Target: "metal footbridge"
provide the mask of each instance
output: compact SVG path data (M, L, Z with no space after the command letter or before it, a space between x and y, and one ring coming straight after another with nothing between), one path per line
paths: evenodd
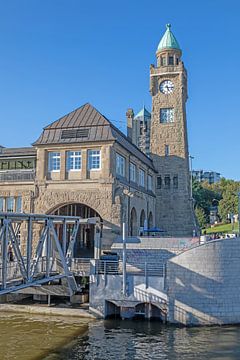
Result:
M90 223L92 224L97 222L97 218L82 219L78 217L35 214L13 213L6 213L0 212L0 295L8 294L32 287L43 287L50 284L54 287L54 284L63 284L69 288L69 296L82 290L77 284L71 268L74 246L80 225ZM19 239L21 239L21 246L19 240Z

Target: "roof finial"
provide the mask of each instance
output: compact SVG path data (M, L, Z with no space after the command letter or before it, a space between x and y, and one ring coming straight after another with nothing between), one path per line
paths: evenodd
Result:
M171 26L171 24L170 23L166 24L167 31L168 30L170 30Z

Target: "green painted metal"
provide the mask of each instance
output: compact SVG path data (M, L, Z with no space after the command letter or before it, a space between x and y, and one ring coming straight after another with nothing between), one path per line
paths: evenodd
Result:
M166 49L175 49L180 50L180 47L176 39L171 30L171 24L166 24L166 29L165 33L162 38L158 46L157 51L160 51Z
M140 117L145 118L150 118L151 116L151 115L145 107L145 105L138 113L135 117L136 118Z

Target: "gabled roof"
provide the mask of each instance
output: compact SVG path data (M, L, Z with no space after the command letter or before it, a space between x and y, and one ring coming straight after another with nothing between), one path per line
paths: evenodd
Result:
M93 126L100 126L109 125L109 121L89 103L86 103L86 104L74 110L68 114L55 121L43 129L54 129L75 128Z
M104 116L91 105L88 103L62 117L58 120L45 127L41 135L37 141L32 144L35 146L47 145L70 144L70 143L79 144L92 142L111 141L116 141L127 150L151 168L154 169L152 160L149 158L138 148L117 128Z
M175 37L170 29L171 28L171 24L166 24L166 28L167 28L164 35L163 36L158 46L157 51L163 50L166 49L175 49L180 50L180 47Z

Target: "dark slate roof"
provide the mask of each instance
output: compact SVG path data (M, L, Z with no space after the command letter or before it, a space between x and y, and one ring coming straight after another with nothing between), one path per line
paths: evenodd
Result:
M32 147L13 148L5 148L1 147L0 152L0 158L13 157L11 158L17 157L26 156L33 157L31 156L36 156L36 149Z
M37 141L33 143L34 146L52 144L59 144L80 143L106 141L116 141L131 153L154 170L152 160L149 158L140 150L136 146L130 142L128 138L118 129L104 116L91 105L88 103L62 117L58 120L45 127L41 135ZM76 136L78 130L80 135Z

